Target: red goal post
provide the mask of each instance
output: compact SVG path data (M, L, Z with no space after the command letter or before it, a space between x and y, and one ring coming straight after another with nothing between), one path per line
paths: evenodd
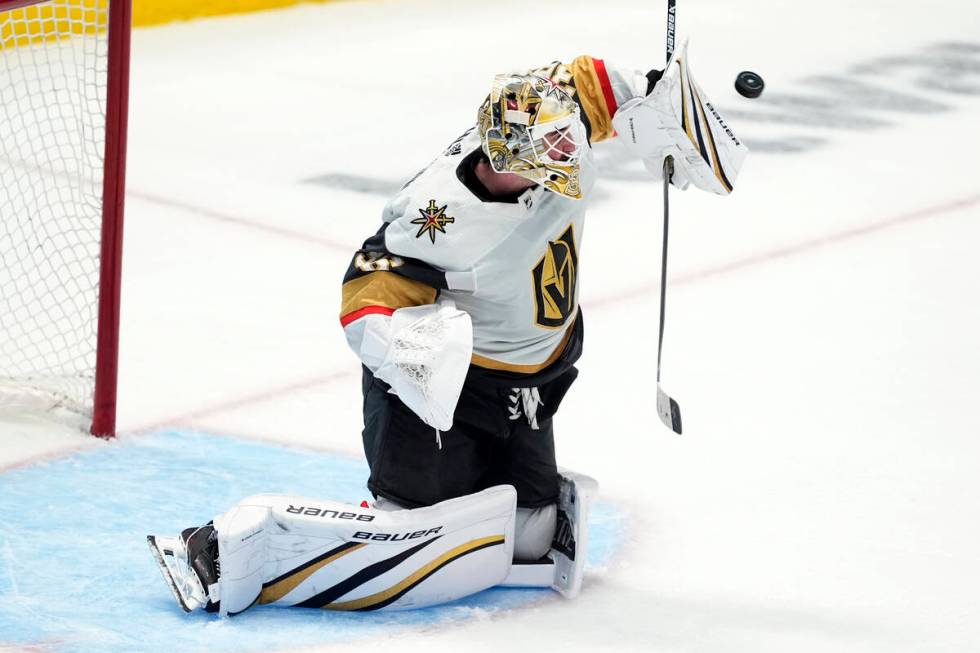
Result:
M131 19L131 0L0 0L0 185L0 404L62 409L91 419L91 433L101 436L115 435L121 273Z

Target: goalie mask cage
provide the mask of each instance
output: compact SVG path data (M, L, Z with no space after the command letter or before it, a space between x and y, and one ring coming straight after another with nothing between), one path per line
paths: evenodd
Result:
M115 433L120 283L131 6L131 0L0 0L0 222L0 408L66 410L91 419L91 433L107 437Z

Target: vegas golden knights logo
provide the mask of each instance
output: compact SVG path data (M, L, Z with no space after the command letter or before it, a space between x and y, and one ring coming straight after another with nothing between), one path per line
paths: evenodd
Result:
M424 234L428 234L432 243L435 244L436 232L446 233L445 225L456 222L454 218L444 215L448 205L444 205L441 207L436 207L436 202L433 198L426 209L418 209L421 216L411 221L411 223L421 225L415 237L420 239Z
M536 324L545 328L560 328L574 315L576 306L577 268L577 253L575 243L573 226L569 225L565 232L555 241L549 242L545 255L541 258L532 271L536 311Z

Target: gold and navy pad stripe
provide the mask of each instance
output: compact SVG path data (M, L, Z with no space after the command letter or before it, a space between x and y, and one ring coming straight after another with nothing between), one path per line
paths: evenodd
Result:
M333 610L358 611L370 611L383 608L393 603L445 566L462 557L480 550L494 546L502 545L505 540L503 535L497 535L478 539L455 548L445 553L422 567L389 589L355 600L330 604L324 607Z
M314 573L334 561L367 545L366 543L347 542L308 561L302 565L273 580L263 584L263 588L258 600L259 604L271 603L281 599Z
M435 303L439 290L448 288L445 273L418 259L396 256L387 251L384 244L384 233L389 225L385 222L378 232L366 241L353 257L344 278L340 316L341 325L345 326L366 314L375 313L390 315L399 308Z
M705 114L703 103L697 90L691 82L687 69L686 61L678 59L676 64L680 67L681 81L682 119L682 126L692 144L698 149L702 157L713 171L716 177L728 193L732 192L733 188L723 170L710 126Z
M423 542L392 557L378 562L368 566L346 579L323 591L297 604L297 607L326 608L337 599L369 581L389 571L422 549L439 540L443 536L438 536Z
M692 91L701 121L704 123L709 146L712 155L709 163L712 167L715 174L729 194L733 190L733 186L729 181L721 165L720 159L710 126L705 114L703 103L696 87L692 86Z
M502 534L474 540L454 548L422 566L388 589L356 600L337 602L337 599L393 569L419 552L442 538L438 536L401 552L391 557L372 564L329 588L297 604L298 607L304 607L351 611L369 611L383 608L396 601L440 569L461 557L492 546L502 545L505 540ZM309 567L299 569L273 581L269 585L285 582L294 574L303 574ZM338 557L333 551L326 554L313 564L318 569L329 563L330 554Z

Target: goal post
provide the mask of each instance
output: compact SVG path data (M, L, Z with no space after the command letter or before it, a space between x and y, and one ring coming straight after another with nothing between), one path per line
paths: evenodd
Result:
M97 353L94 391L92 435L113 436L115 432L120 314L121 270L125 185L131 19L131 0L116 0L111 2L108 23L107 83L105 163L104 173L101 242Z
M90 420L90 432L101 437L115 435L129 66L132 0L0 0L0 406L66 410Z

